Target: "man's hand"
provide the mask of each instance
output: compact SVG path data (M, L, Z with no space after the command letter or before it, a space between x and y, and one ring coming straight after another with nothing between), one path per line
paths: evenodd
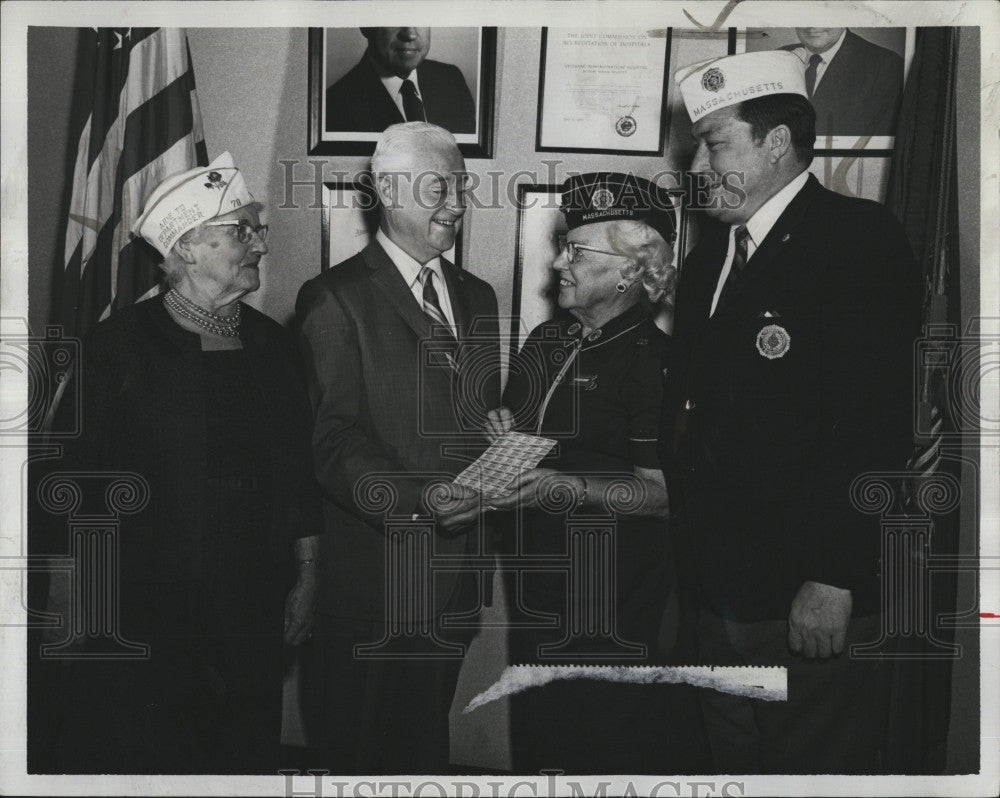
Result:
M300 566L298 580L288 595L285 606L284 635L284 642L289 645L296 646L302 643L311 635L314 619L314 611L318 580L315 563L305 566Z
M479 493L464 486L451 483L434 490L428 498L429 508L434 514L439 525L446 530L452 531L475 521L482 512L482 498Z
M486 437L491 444L493 443L514 427L514 419L510 410L506 407L501 407L497 409L488 411L487 418L487 422L484 428L484 432Z
M810 658L829 658L832 654L839 654L844 648L846 633L852 610L852 596L851 591L811 581L803 584L793 600L789 617L788 643L792 651Z

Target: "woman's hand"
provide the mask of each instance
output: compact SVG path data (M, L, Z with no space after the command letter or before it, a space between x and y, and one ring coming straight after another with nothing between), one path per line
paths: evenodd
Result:
M514 424L514 418L510 410L506 407L501 407L497 409L488 411L488 420L484 427L484 433L486 437L491 444L513 428Z
M493 508L506 510L518 507L527 508L538 507L541 498L548 495L552 497L552 504L560 505L564 504L562 492L571 490L574 504L579 503L585 495L585 488L583 478L578 476L565 474L550 468L536 468L520 474L510 485L512 492L507 496L490 499L490 504Z
M285 604L284 641L287 645L297 646L311 636L314 619L314 613L318 582L317 565L315 561L300 564L298 579L288 596Z

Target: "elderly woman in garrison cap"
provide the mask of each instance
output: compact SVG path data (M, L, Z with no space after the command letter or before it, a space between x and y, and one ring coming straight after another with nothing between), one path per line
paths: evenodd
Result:
M259 208L228 152L209 165L169 177L154 190L133 229L159 251L169 291L123 310L101 323L84 343L81 357L82 435L67 451L69 470L133 472L149 483L149 505L136 515L123 517L120 529L120 629L126 640L150 645L149 658L74 664L75 769L94 772L171 773L276 773L281 720L282 640L295 645L309 635L315 582L314 537L318 527L318 507L311 476L310 409L295 364L295 351L278 324L239 300L259 287L267 230L260 222Z
M503 407L490 413L487 434L494 437L512 429L557 440L557 449L541 465L513 482L513 494L490 504L513 511L506 515L516 552L529 558L543 555L590 563L569 573L512 568L507 586L511 612L510 664L597 664L646 665L655 662L657 633L671 587L666 529L667 497L656 449L668 337L653 324L652 306L672 289L676 215L669 197L647 180L624 174L598 173L573 176L563 186L562 209L569 229L552 266L558 285L558 315L532 331L512 364ZM555 682L513 696L511 737L516 772L538 772L540 768L560 768L571 773L644 773L665 764L661 733L664 687L576 680ZM579 533L572 528L584 520L603 530ZM558 626L546 626L541 612L559 618Z

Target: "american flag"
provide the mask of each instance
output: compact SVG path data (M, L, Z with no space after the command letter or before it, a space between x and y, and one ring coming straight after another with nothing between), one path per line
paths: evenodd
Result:
M209 163L185 29L171 28L87 29L84 46L93 48L81 62L94 65L84 70L82 88L91 98L81 105L90 112L78 122L79 140L72 177L73 186L66 231L64 269L57 309L65 335L83 335L108 314L159 291L157 255L146 243L131 239L129 229L141 212L144 201L158 183L171 174Z

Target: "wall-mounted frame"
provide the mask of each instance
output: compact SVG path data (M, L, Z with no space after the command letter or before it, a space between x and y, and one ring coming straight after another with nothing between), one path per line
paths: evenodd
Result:
M855 152L846 155L834 154L820 150L813 159L809 167L809 172L815 175L824 187L850 197L858 197L884 203L888 185L888 178L892 157L878 155L871 152Z
M832 53L819 67L812 100L817 113L815 149L831 155L843 156L858 155L888 156L894 145L894 131L903 89L915 46L915 28L885 27L881 28L751 28L735 31L730 41L730 52L751 52L783 49L796 53L802 59L804 71L813 51L819 50L820 57Z
M662 156L669 119L668 78L671 39L670 30L620 29L542 28L536 131L536 152L608 153L622 155Z
M371 182L363 179L352 182L334 181L324 183L323 198L321 269L325 270L357 254L373 239L378 229L379 213L377 197ZM461 268L461 231L458 231L453 249L442 254L445 258Z
M553 318L557 309L555 272L550 268L558 253L557 237L566 232L564 216L560 210L561 186L548 184L523 184L518 186L516 238L510 343L511 352L518 351L529 333L539 324ZM689 216L684 207L682 190L668 190L679 216L678 236L674 246L674 266L680 271L687 248ZM672 308L665 303L658 303L656 321L661 328L669 332L672 326Z
M377 32L401 29L366 29L367 35L357 28L309 28L309 153L323 155L371 155L381 132L388 126L405 120L398 91L395 100L383 82L366 48L379 48L386 59L394 58L392 48L397 46L387 32L382 40ZM427 121L441 125L453 133L465 158L492 158L493 148L497 28L458 27L454 28L421 28L409 36L425 54L413 71Z

